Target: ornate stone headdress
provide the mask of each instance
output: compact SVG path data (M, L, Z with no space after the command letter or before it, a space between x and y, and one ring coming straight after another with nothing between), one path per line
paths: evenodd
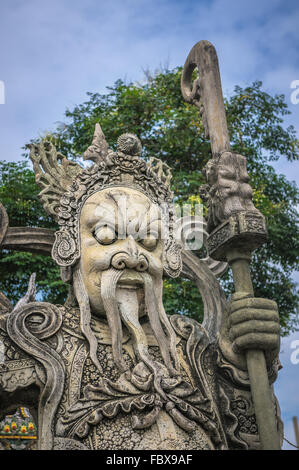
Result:
M94 193L109 187L125 186L136 189L148 196L153 203L159 205L163 218L167 219L168 227L168 236L165 241L164 258L164 268L167 274L172 277L177 277L181 271L181 246L174 240L174 210L172 206L173 194L170 189L171 173L170 168L160 160L153 157L147 163L140 158L142 148L139 140L134 134L123 134L118 139L116 153L109 148L100 126L96 124L93 140L91 145L84 154L84 160L90 160L94 162L92 166L85 169L58 153L54 145L49 142L30 145L30 155L36 175L36 182L42 189L39 195L45 210L57 220L60 228L55 235L55 240L52 250L52 257L60 267L69 267L75 264L80 257L79 223L81 210L86 200Z

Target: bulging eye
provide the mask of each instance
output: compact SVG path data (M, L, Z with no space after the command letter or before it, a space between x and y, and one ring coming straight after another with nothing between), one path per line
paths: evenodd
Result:
M156 237L148 235L148 236L141 240L140 241L140 242L146 249L150 251L155 249L157 245L158 241L158 240Z
M100 244L107 245L112 244L116 239L116 234L114 230L111 227L107 226L103 226L98 228L94 231L94 235L96 239Z

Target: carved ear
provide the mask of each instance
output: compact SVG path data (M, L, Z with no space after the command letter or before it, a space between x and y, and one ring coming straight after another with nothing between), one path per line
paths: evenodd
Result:
M62 267L67 267L72 266L75 262L80 256L80 251L77 245L75 240L67 230L63 229L55 232L55 241L52 248L52 257L57 264Z
M170 241L166 242L164 253L164 270L168 276L174 278L179 276L181 272L182 268L182 260L181 255L182 245L172 240L168 240Z

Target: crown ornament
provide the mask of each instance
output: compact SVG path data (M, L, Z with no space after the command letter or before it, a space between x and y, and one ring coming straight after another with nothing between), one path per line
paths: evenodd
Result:
M79 221L82 208L85 202L92 194L107 188L124 186L135 189L145 194L154 203L160 206L163 220L167 220L168 236L165 245L165 270L169 276L175 277L180 274L181 268L180 245L174 241L174 218L175 212L172 205L173 194L170 188L171 176L171 169L159 159L152 157L147 162L140 157L142 150L141 142L136 135L128 133L122 134L117 141L117 151L115 152L109 148L100 125L97 122L92 142L83 155L84 160L89 160L93 162L92 166L84 168L57 152L55 146L49 142L30 145L30 156L36 176L36 182L42 189L39 196L47 213L55 217L60 228L55 234L55 240L52 250L52 257L60 267L69 267L75 264L80 257Z

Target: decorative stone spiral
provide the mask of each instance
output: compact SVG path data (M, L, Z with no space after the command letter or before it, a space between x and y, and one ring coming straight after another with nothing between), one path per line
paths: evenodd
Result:
M60 230L55 233L55 241L53 245L52 252L52 256L58 265L64 267L72 265L79 256L79 251L76 242L69 232L65 230Z
M39 437L39 449L44 450L51 450L53 443L53 420L63 392L64 387L65 373L64 364L59 354L44 341L54 335L60 328L62 324L62 315L59 309L50 303L32 302L15 308L8 317L6 326L8 335L13 342L30 356L37 360L44 367L46 375L46 381L40 396L38 417Z

